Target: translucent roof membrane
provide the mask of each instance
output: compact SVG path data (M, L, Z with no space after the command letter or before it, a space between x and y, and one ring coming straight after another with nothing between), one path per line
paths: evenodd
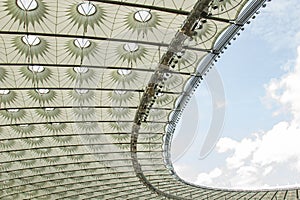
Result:
M229 41L264 2L256 0L252 0L242 16L240 12L244 7L246 0L226 0L222 1L210 0L186 0L175 3L171 0L159 1L120 1L22 0L15 1L1 0L0 30L1 34L0 51L0 148L0 199L166 199L201 199L205 198L218 199L261 198L293 199L298 198L298 189L275 191L231 191L206 188L185 183L176 174L173 170L169 155L173 126L185 100L215 58ZM203 70L197 70L198 64L204 59L209 61L199 67ZM206 20L202 27L196 24L202 20ZM222 37L216 45L215 42L222 32ZM169 119L171 111L174 117Z

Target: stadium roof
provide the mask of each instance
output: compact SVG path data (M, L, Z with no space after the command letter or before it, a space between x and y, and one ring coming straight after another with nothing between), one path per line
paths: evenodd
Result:
M178 177L172 167L170 149L173 132L181 113L193 92L214 62L251 18L266 1L260 0L187 0L183 1L165 0L148 1L136 0L115 1L111 0L79 1L63 0L0 0L0 166L0 199L209 199L292 199L299 198L297 189L285 189L270 191L233 191L201 187L187 183Z

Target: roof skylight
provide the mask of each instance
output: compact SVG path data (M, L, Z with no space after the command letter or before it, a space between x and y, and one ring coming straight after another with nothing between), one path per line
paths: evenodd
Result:
M117 73L124 76L127 75L131 73L131 70L125 69L120 69L116 72L119 72Z
M37 92L40 94L46 94L50 92L50 90L48 89L36 89L36 93Z
M31 46L35 46L39 44L40 43L40 39L36 36L30 35L26 35L22 37L22 41L26 44Z
M152 15L150 11L144 10L141 10L137 11L134 15L134 19L138 21L143 23L147 22L151 19Z
M77 8L78 12L82 15L86 16L90 16L96 13L96 9L95 5L94 5L89 1L85 1L87 2L80 3Z
M0 90L0 94L5 95L9 93L11 91L7 90Z
M119 95L122 95L126 93L126 91L120 90L115 90L114 92Z
M18 112L20 110L18 109L7 109L8 112L12 112L13 113L14 112Z
M18 7L22 9L23 10L28 11L36 9L38 6L38 4L36 0L17 0L16 2Z
M23 127L28 127L30 125L28 124L21 124L18 126Z
M89 69L86 67L75 67L73 68L75 72L80 73L84 73L88 72Z
M138 50L139 46L135 43L125 43L127 44L123 44L125 45L123 46L126 51L130 52L134 52Z
M28 70L31 70L33 72L37 72L38 73L44 71L44 67L43 66L35 65L31 65L27 67L30 69Z
M76 89L76 92L79 94L84 94L88 93L89 90L85 89Z
M82 38L78 38L74 40L75 47L76 46L79 48L85 48L89 47L91 43L88 39Z

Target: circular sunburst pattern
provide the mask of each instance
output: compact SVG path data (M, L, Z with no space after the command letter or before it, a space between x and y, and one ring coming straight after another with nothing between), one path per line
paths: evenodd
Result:
M78 120L85 120L94 118L95 114L95 109L93 108L89 108L81 107L79 108L73 108L73 110L72 110L75 116L75 119Z
M85 30L89 25L92 29L94 29L95 25L99 27L100 27L100 25L103 21L105 17L105 10L101 7L92 3L89 1L84 1L84 2L77 4L72 5L69 9L68 8L67 15L68 15L70 20L73 22L74 26L77 25L79 28L83 26Z
M142 128L146 130L151 132L160 131L164 131L164 125L160 124L152 123L144 123L142 126Z
M74 137L70 136L66 136L68 135L64 136L54 136L50 137L53 138L51 139L58 143L63 144L69 143L72 139Z
M4 149L10 148L14 146L16 142L14 141L16 140L0 140L0 147Z
M20 72L23 77L27 80L29 81L30 80L38 82L46 82L51 79L52 74L53 74L50 69L35 65L31 65L27 67L24 67L20 68Z
M62 159L59 157L50 157L46 158L43 158L43 160L47 163L52 164L57 163ZM50 175L54 175L52 174L47 174Z
M165 105L169 103L173 100L173 97L172 96L167 94L159 93L157 96L156 103L161 105Z
M139 60L142 60L147 54L147 49L140 45L134 44L136 43L128 43L120 45L119 45L116 50L118 56L122 62L128 61L128 65L131 63L135 63ZM137 46L134 46L135 45Z
M151 119L158 120L156 119L161 119L167 116L166 115L166 114L164 110L158 110L160 109L156 110L155 109L153 110L154 109L150 110L149 114L149 118Z
M221 0L223 1L217 0L213 0L211 3L211 9L212 15L217 14L215 15L220 15L225 13L235 8L242 3L242 0Z
M7 71L5 68L0 68L0 82L6 81L5 80L7 77L8 76Z
M27 153L24 151L16 151L14 152L8 152L7 155L12 158L15 159L19 159L23 157L25 157L23 156Z
M187 51L186 50L180 59L179 59L177 64L176 66L176 70L180 71L190 67L192 67L197 63L199 58L195 52ZM194 68L191 70L195 70ZM167 81L169 80L168 78Z
M131 111L130 109L124 108L109 108L111 109L107 109L109 110L107 111L110 116L115 118L120 119L118 118L130 117Z
M69 96L75 101L78 103L88 102L92 101L93 98L94 100L95 95L93 91L82 89L78 89L74 90L70 92L69 91Z
M66 72L67 77L73 81L77 81L81 82L85 81L88 82L92 80L96 77L95 72L94 70L86 67L76 67L72 68L68 68Z
M40 156L44 156L50 154L52 150L51 148L43 148L41 149L33 149L32 151L38 155Z
M35 137L33 138L26 138L22 140L23 142L32 147L41 145L44 141L44 138L40 137Z
M142 134L140 138L142 141L150 142L151 141L156 141L161 139L161 136L158 134Z
M35 91L33 90L28 91L28 96L34 100L35 102L46 103L50 103L54 101L56 96L57 96L56 92L52 90L44 89L39 89Z
M76 146L65 146L63 147L59 147L60 150L66 153L73 153L79 148Z
M5 90L0 90L0 105L3 104L4 104L4 105L13 103L16 99L17 95L15 91Z
M34 111L37 113L38 117L39 116L43 117L47 119L56 118L61 114L61 110L57 108L47 108L43 109L38 109Z
M78 38L74 40L69 40L66 44L66 50L69 51L69 55L76 58L82 57L81 58L85 57L89 58L89 56L93 56L97 51L97 44L94 42L87 39L82 38Z
M123 91L119 90L114 90L116 91L112 91L108 93L108 96L110 100L114 103L118 103L120 104L128 102L133 99L134 95L132 92Z
M29 167L33 166L37 161L38 160L23 160L19 161L19 162L22 166Z
M166 81L164 82L166 87L170 89L173 88L175 88L181 85L183 81L183 79L180 75L174 74L170 74Z
M55 133L59 133L65 130L67 126L65 123L51 123L49 124L45 124L45 128L50 131Z
M40 56L44 57L48 51L50 45L49 44L44 38L39 38L35 36L27 35L28 36L18 36L12 39L12 44L19 53L26 56L27 57L31 57L31 58L35 56L37 59L39 55Z
M113 71L110 73L110 77L113 82L116 83L122 84L123 86L132 84L133 83L138 80L138 73L135 73L137 72L131 70L119 69L120 70Z
M14 163L9 162L11 163L4 163L0 165L0 169L1 171L5 171L11 168L13 164Z
M127 132L125 131L130 130L131 126L131 124L126 122L113 122L109 123L109 129L111 129L115 131L122 131L123 133L123 131Z
M199 21L197 26L195 30L195 34L193 37L195 43L198 44L205 42L212 39L216 34L217 32L217 25L212 21L208 21L205 19Z
M19 24L25 23L26 25L31 24L35 27L35 22L39 24L44 23L44 19L45 19L49 9L44 0L34 0L29 4L25 3L25 1L21 0L14 1L10 0L7 0L4 4L6 8L6 10L12 17L15 21L19 21Z
M112 137L114 141L121 142L128 141L129 137L130 139L130 134L122 133L118 134L112 134L111 137Z
M161 17L155 12L147 10L137 10L139 11L132 12L127 15L125 19L125 23L127 27L128 28L132 30L137 32L139 34L147 34L150 30L151 32L159 26L161 21Z
M35 129L35 126L26 124L21 125L11 126L11 127L16 133L23 134L28 134L32 133Z
M76 123L76 125L80 130L89 132L90 131L96 130L98 128L98 124L94 122L84 122L80 123Z
M5 119L10 120L19 120L23 119L26 115L26 114L25 110L15 109L6 109L8 110L4 110L0 111L0 113Z
M120 149L125 151L130 149L130 144L124 144L118 143L114 143L114 145Z
M17 178L22 176L23 175L25 170L19 170L17 171L13 171L9 173L9 177L13 178ZM26 188L26 186L19 186L18 189L19 187L22 188Z

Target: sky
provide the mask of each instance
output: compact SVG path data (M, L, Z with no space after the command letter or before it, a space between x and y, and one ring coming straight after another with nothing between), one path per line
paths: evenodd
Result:
M187 181L201 185L225 188L248 189L274 188L300 185L300 150L299 146L300 136L300 20L300 5L298 0L274 0L267 4L267 8L262 8L260 13L245 29L226 51L215 65L213 72L207 74L206 80L213 79L220 75L225 96L224 101L219 104L213 104L212 100L211 81L205 81L200 85L185 111L177 129L175 140L176 148L172 148L172 159L175 170L180 177ZM223 126L220 137L211 153L204 158L200 157L200 152L204 145L203 141L207 135L213 115L213 105L220 105L225 111L224 121L220 120ZM185 135L191 135L192 140L180 144L176 138L181 138Z

